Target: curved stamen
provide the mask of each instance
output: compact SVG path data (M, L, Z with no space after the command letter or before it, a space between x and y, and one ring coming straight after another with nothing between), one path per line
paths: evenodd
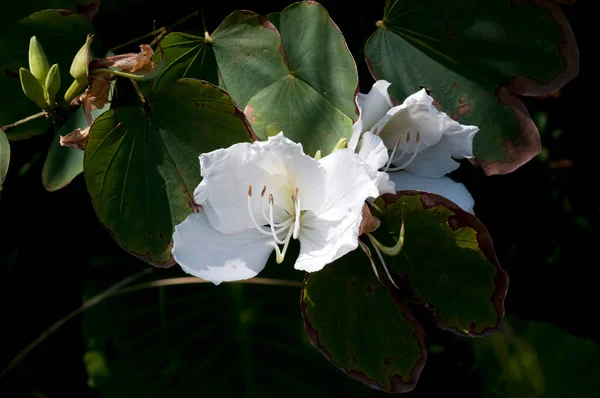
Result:
M385 167L384 168L384 172L387 172L391 164L392 160L393 159L397 149L399 148L401 141L402 136L399 136L396 140L393 148ZM400 158L404 155L405 151L404 151L400 157Z
M273 218L273 205L274 201L273 196L272 194L269 194L269 214L270 218L269 219L269 223L272 235L275 242L279 244L284 244L284 241L280 240L277 236L275 229Z
M420 147L420 134L418 131L416 141L417 144L413 153L411 157L404 163L400 166L389 168L385 171L397 171L402 169L408 166L416 157L418 153L418 151Z
M379 282L381 282L375 263L372 257L371 252L366 244L360 240L358 240L359 245L367 256L371 264L373 270Z
M284 241L284 245L283 250L280 250L276 243L274 241L270 242L270 245L275 249L276 253L276 262L279 264L283 262L293 231L294 227L290 226L288 233Z
M295 203L295 217L294 224L293 237L294 239L298 239L299 232L300 226L300 214L301 210L300 206L299 189L300 188L296 187L294 205Z
M253 186L249 185L248 190L248 199L247 203L248 205L248 210L250 217L251 220L258 231L266 235L271 235L273 234L269 232L264 230L256 221L253 214L251 201L252 195L252 187Z
M367 236L371 242L376 252L381 263L383 268L392 284L398 289L400 289L399 288L394 281L389 271L382 255L379 249L377 244L373 240L377 241L370 235L372 234L367 234Z

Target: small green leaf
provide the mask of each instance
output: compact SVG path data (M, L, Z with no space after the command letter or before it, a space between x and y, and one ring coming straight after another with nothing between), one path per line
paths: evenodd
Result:
M42 84L46 81L46 77L50 68L48 60L44 51L41 45L35 36L32 36L30 40L29 53L29 69L36 78Z
M522 1L490 0L482 3L459 0L387 1L383 19L377 23L378 29L368 40L365 49L366 58L373 77L391 82L390 93L399 103L422 87L429 89L443 111L463 124L476 125L481 129L474 139L474 155L487 174L502 174L511 172L538 154L541 149L539 133L522 101L516 95L537 95L546 94L561 87L578 74L579 56L576 42L565 16L553 1Z
M394 393L411 391L416 385L427 358L423 330L407 306L399 300L398 296L381 285L374 273L367 257L359 248L319 271L307 274L302 292L301 307L307 335L312 344L332 363L350 376L374 388Z
M483 382L482 390L483 396L491 398L503 396L526 397L561 398L569 396L576 397L595 397L600 389L600 347L591 340L574 336L554 325L543 322L521 320L515 317L508 317L504 333L482 339L477 339L473 341L478 371L482 376Z
M191 79L180 79L158 92L145 93L148 104L144 107L132 106L113 109L100 116L92 125L85 150L84 174L88 190L99 218L125 250L154 265L165 266L175 264L169 250L174 226L184 220L194 206L193 192L200 181L200 174L198 156L202 153L229 146L237 142L249 141L253 134L243 115L225 92L209 83Z
M34 102L42 109L49 107L45 99L44 89L40 83L37 79L29 70L24 68L19 68L19 75L23 92L27 98Z
M415 293L433 313L440 327L458 334L469 336L490 334L500 329L504 313L504 301L508 285L508 276L498 263L489 233L483 224L475 217L444 197L429 193L410 191L400 191L393 195L384 195L377 203L384 207L381 226L374 234L382 243L393 246L403 220L405 228L405 236L403 249L398 256L386 257L386 262L393 274L407 277Z
M6 176L8 170L10 159L10 146L8 140L4 131L0 130L0 190Z
M60 76L60 72L58 64L54 64L50 69L47 76L45 83L45 92L47 96L46 99L49 104L54 104L55 97L60 88L61 83Z

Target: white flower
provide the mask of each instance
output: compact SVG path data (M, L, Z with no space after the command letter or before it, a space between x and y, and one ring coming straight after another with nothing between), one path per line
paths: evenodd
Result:
M473 205L474 207L474 201L471 195L465 186L461 183L456 182L448 177L430 178L416 176L407 172L401 171L390 173L391 180L395 183L399 190L412 190L428 192L437 194L446 198L458 205L464 211L474 214Z
M355 134L348 146L360 146L359 139L364 139L364 133L369 131L382 139L391 158L389 171L404 170L419 176L435 178L442 176L456 169L459 165L453 158L473 158L472 144L474 136L478 130L477 126L462 125L434 107L433 100L424 89L406 98L403 104L394 107L387 91L390 83L384 80L378 80L368 94L358 93L357 101L360 111L360 117L354 125Z
M291 238L300 240L300 253L295 263L295 268L309 272L317 271L357 247L363 204L368 197L378 197L376 175L351 149L340 149L319 160L304 154L302 146L289 140L281 133L265 142L242 143L200 155L200 166L203 179L195 192L195 201L203 206L203 211L190 216L175 228L173 251L174 258L186 272L214 283L252 278L263 269L272 251L276 251L277 262L283 261Z

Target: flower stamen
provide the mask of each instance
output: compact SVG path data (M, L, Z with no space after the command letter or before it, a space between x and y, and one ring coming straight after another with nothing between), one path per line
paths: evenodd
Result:
M416 146L412 155L405 163L400 166L389 168L384 171L397 171L403 169L409 165L416 157L417 156L421 141L420 140L420 132L417 132L417 136L415 141L417 145ZM407 140L410 136L410 132L407 138Z
M294 239L298 239L299 232L300 226L300 215L301 211L299 193L299 187L296 187L295 193L295 197L292 198L294 202L295 206L295 217L294 224L293 237Z
M249 215L252 222L257 230L262 233L266 235L270 235L273 234L269 232L264 230L256 221L253 214L252 207L251 199L252 197L252 187L253 186L249 185L248 190L248 198L247 202Z
M390 280L394 287L399 288L394 281L388 269L380 250L379 250L378 246L375 242L379 243L371 234L367 234L367 236L371 242L384 269L389 280Z
M285 242L279 239L277 236L275 229L275 224L273 218L273 206L274 202L273 195L269 193L269 199L268 197L269 205L269 224L274 241L279 244L284 244Z

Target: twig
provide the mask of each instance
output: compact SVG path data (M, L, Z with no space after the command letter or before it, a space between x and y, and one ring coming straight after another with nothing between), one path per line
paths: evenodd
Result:
M154 31L133 39L109 49L108 51L113 52L122 48L138 42L146 38L151 37L158 33L161 33L166 30L166 27L162 27Z
M56 322L47 329L37 338L20 351L15 357L0 374L0 380L13 368L29 354L36 347L54 333L67 322L83 312L101 302L114 294L114 293L135 280L152 272L151 267L126 278L117 283L101 293L93 297L85 302L78 308Z
M39 112L39 113L32 115L20 120L10 124L0 127L0 129L4 132L8 131L10 129L26 123L30 121L38 118L47 115L47 112L43 111Z

